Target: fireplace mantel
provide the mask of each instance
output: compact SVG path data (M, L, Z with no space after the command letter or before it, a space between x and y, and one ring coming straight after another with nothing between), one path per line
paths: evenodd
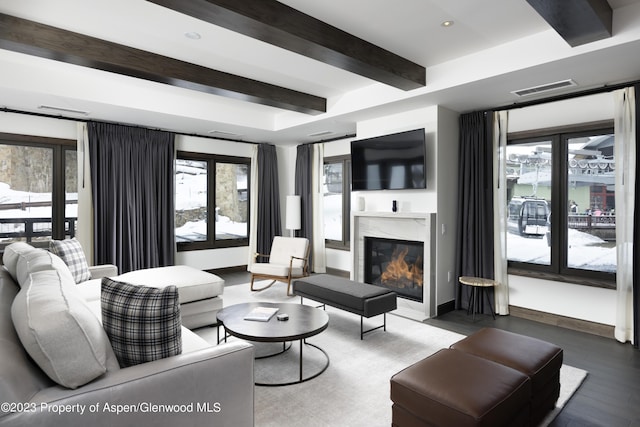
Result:
M423 303L400 298L398 300L398 308L395 313L399 315L421 321L426 319L435 313L435 270L434 257L430 256L434 248L434 241L435 213L421 212L386 212L354 211L351 218L352 224L352 262L351 279L360 282L364 282L364 237L374 237L411 240L424 242L424 287Z

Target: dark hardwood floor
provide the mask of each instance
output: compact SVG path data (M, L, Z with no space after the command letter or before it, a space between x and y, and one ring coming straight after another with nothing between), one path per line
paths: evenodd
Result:
M495 321L490 315L476 315L475 323L464 311L457 310L425 322L431 325L466 335L473 333L483 327L495 327L549 341L563 348L564 352L564 363L588 371L588 377L550 426L554 427L640 427L640 351L627 344L622 344L612 339L549 325L513 316L498 316ZM217 273L224 279L227 286L249 283L249 274L245 271Z

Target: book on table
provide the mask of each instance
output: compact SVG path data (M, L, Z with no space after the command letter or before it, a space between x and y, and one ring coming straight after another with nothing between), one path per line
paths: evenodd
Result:
M273 316L279 309L272 307L256 307L244 317L244 320L259 321L266 322L270 320Z

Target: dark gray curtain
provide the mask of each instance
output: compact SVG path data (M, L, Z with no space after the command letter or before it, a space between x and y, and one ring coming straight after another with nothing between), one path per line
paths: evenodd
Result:
M458 206L456 260L457 276L472 276L494 279L493 210L493 166L491 125L493 112L474 112L460 115L460 132L459 195ZM457 282L456 293L456 309L468 308L469 287ZM481 308L484 313L491 311L483 299ZM487 295L493 300L493 289L486 289Z
M311 249L313 246L313 211L312 194L313 146L310 144L297 145L297 151L295 173L295 194L301 196L301 229L295 232L297 237L305 237L309 240ZM312 251L310 251L309 260L309 266L313 266Z
M174 265L174 232L174 133L111 124L88 122L88 130L93 199L94 243L94 255L96 264L110 263L117 265L120 273L146 268Z
M257 156L258 184L257 228L256 232L257 244L256 248L258 253L265 254L270 254L272 242L275 236L281 235L281 217L278 172L276 146L265 144L258 145L258 154ZM268 260L262 257L258 257L257 262L264 262Z

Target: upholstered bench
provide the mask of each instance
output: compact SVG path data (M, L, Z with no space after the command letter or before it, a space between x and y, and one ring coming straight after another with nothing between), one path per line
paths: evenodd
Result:
M356 282L348 279L326 274L320 274L293 281L293 294L301 297L301 301L306 298L353 313L360 315L360 338L363 339L364 334L382 328L386 331L386 313L397 308L397 296L395 292L384 288L368 284ZM363 318L369 318L381 314L385 317L383 325L364 331Z
M494 328L485 328L452 345L451 348L490 360L517 370L530 377L532 388L531 413L531 425L537 425L554 407L559 395L560 387L560 371L563 361L563 350L554 344L522 335Z
M514 369L461 351L450 349L443 349L401 371L391 377L392 427L415 427L419 426L442 427L468 427L475 426L496 427L507 426L512 427L528 425L529 407L531 396L531 381L528 376Z

